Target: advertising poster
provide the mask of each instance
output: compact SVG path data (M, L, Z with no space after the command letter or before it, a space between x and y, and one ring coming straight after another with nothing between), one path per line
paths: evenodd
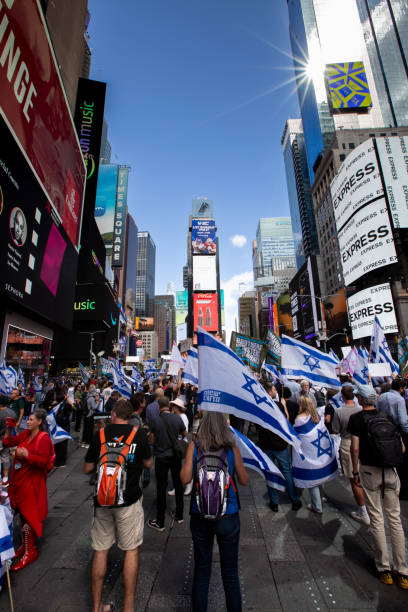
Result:
M396 262L397 258L385 200L383 199L374 202L356 213L338 234L339 245L345 286L348 286L365 274L379 268Z
M201 255L203 256L195 255L193 257L193 291L216 291L217 287L216 276L216 257Z
M208 255L212 255L216 254L216 238L215 221L211 219L192 219L192 251L194 255L199 254Z
M218 331L218 306L217 293L193 293L194 330L197 330L197 325L203 328L207 331Z
M265 345L263 340L256 339L233 331L231 334L230 348L241 358L241 360L255 370L259 370L265 355Z
M188 293L186 289L182 291L176 291L175 308L175 323L176 327L179 325L184 324L188 315Z
M112 248L114 220L116 203L116 199L118 176L118 165L100 165L98 179L95 209L95 218L100 232L105 244L107 251L109 256Z
M388 200L393 220L393 224L395 228L408 228L408 136L376 138L377 146Z
M44 24L39 2L32 1L18 2L1 2L0 50L1 54L0 81L0 115L6 120L18 143L30 170L34 174L47 198L47 205L52 208L54 221L62 227L71 244L78 249L80 234L84 188L86 171L75 127L67 103L58 67ZM20 184L15 171L13 175L17 182L16 187ZM7 151L3 140L2 151ZM8 163L3 159L5 171Z
M381 285L377 285L361 291L348 298L347 303L348 313L353 339L357 339L371 336L375 316L377 316L383 328L385 333L398 333L398 329L390 285L387 283Z
M196 218L213 218L213 201L208 199L207 197L199 197L193 199L192 204L192 216Z
M323 302L323 306L327 331L335 333L347 327L347 310L345 289L341 289L334 294L326 297L325 301Z
M140 331L153 331L154 329L154 318L152 317L146 317L138 316L136 317L135 318L135 330Z
M384 195L382 184L375 151L373 139L369 139L353 150L347 157L336 176L331 183L331 193L337 230L340 230L349 219L363 206L374 199Z
M328 64L326 66L326 73L327 85L330 96L331 106L335 112L340 112L350 110L366 109L372 106L371 96L367 81L367 77L363 61L355 61L351 62Z
M112 246L112 268L122 268L124 260L124 247L126 228L127 202L128 177L129 167L125 166L119 166L118 171L118 176L114 222L114 226Z
M268 331L265 339L265 343L267 348L267 356L266 356L268 363L280 364L281 358L281 341L278 335L276 335L273 331L269 330Z
M178 345L181 341L188 339L187 338L187 325L186 323L182 323L176 326L176 340Z

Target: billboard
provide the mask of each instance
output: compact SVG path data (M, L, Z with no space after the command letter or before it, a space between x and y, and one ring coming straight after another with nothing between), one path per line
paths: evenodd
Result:
M118 177L118 165L100 165L98 179L95 209L95 218L101 235L104 241L109 256L112 248L114 220Z
M4 120L0 116L0 140L1 144L0 165L0 259L1 265L0 292L49 320L69 328L72 323L78 255L61 220L50 206L48 199Z
M233 331L231 334L230 348L239 356L244 363L250 366L254 369L259 370L264 358L266 350L263 340L256 339Z
M182 291L176 291L175 308L175 323L176 327L185 323L186 318L188 315L188 293L187 289Z
M218 331L219 326L218 315L218 304L217 293L193 293L194 330L197 330L197 325L203 328L207 331Z
M375 316L377 315L385 333L398 333L398 329L390 285L387 283L362 290L347 299L347 304L350 326L351 326L353 339L357 339L371 336Z
M85 283L76 285L75 300L73 306L74 318L75 322L103 322L102 329L111 328L117 328L119 316L119 309L113 298L111 291L105 284L97 283Z
M355 61L353 62L335 63L326 65L326 81L330 97L331 105L334 111L340 112L350 110L355 112L359 109L366 110L372 106L371 94L367 82L367 77L363 61Z
M347 316L346 295L345 288L339 290L334 294L327 296L323 304L326 326L327 331L335 333L347 327Z
M215 221L211 219L192 219L192 250L193 254L213 255L216 254L216 234Z
M390 224L385 199L381 198L356 213L338 233L338 238L345 286L348 286L365 274L381 267L398 262L397 258Z
M339 231L342 227L351 217L355 213L366 204L379 197L384 195L373 139L369 139L360 145L349 154L337 173L330 186L337 230Z
M0 114L6 121L29 167L45 194L48 206L52 208L54 219L63 229L70 242L77 248L79 244L85 177L86 172L78 138L68 106L62 82L39 2L14 2L10 1L1 4L2 20L0 30L1 67L0 72ZM2 151L6 150L2 140Z
M399 137L389 137L377 138L376 140L386 191L394 226L396 228L408 228L408 136L401 136Z
M192 200L192 216L196 218L213 218L213 202L206 197L199 197Z
M118 166L118 175L114 224L112 247L112 268L123 268L124 252L124 248L126 229L127 201L128 177L129 167L125 166Z
M188 339L187 338L187 323L182 323L176 326L176 341L178 345L181 341Z
M209 255L203 255L199 256L194 254L193 259L193 291L216 291L217 287L216 274L216 257Z
M152 317L146 317L138 316L136 317L135 318L135 329L138 331L153 331L154 329L154 318Z
M289 284L290 296L290 305L288 297L280 306L286 305L283 309L291 312L294 337L306 342L309 341L313 342L322 326L322 317L319 298L320 294L319 274L316 256L310 256L298 271ZM287 316L285 321L282 325L287 324L289 331L291 327Z

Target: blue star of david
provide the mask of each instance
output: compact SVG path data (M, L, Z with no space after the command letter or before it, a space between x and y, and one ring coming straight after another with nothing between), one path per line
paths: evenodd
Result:
M313 445L317 448L317 457L319 457L323 455L324 454L328 454L326 455L331 456L331 442L330 437L327 431L324 431L318 430L318 437L313 441L310 443ZM321 443L324 438L328 440L329 444L328 448L322 448Z
M245 385L242 386L242 389L248 391L252 395L255 400L256 404L258 405L264 402L268 404L268 401L266 397L263 397L257 394L253 387L257 385L257 382L254 380L249 376L244 373L243 374L243 375L246 381Z
M362 376L365 378L367 378L368 372L368 368L366 367L364 367L361 371Z
M382 344L383 349L386 350L388 349L388 344L386 338L384 338L384 339L381 344Z
M316 368L320 367L319 359L316 358L310 355L305 355L305 360L303 364L304 365L309 367L311 372Z

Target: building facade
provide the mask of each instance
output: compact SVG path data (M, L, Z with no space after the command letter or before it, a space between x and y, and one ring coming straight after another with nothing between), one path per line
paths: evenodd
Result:
M138 232L138 243L136 273L136 292L135 307L136 315L154 317L155 276L156 252L155 244L147 231Z
M176 339L176 321L175 298L174 294L167 294L155 296L155 328L159 337L159 352L170 352L173 343ZM163 313L160 307L164 308ZM159 315L160 320L156 317Z
M274 289L277 295L283 290L288 287L288 283L296 271L296 264L295 249L291 221L289 217L280 217L278 218L261 218L258 224L256 240L253 247L253 265L254 281L255 287L269 285Z
M142 347L144 351L144 359L148 360L151 359L158 359L158 336L156 331L143 331L139 333L140 338L142 341Z

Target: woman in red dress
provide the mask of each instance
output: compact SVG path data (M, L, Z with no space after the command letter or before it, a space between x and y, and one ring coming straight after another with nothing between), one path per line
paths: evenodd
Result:
M22 529L22 545L16 552L16 561L18 556L22 555L21 559L12 565L11 571L18 571L37 559L36 536L41 537L42 533L42 524L48 513L46 478L55 460L53 445L46 429L46 411L38 408L28 417L27 429L14 436L10 433L13 419L6 419L6 431L2 441L5 447L17 446L10 476L9 495L12 508L21 515Z

